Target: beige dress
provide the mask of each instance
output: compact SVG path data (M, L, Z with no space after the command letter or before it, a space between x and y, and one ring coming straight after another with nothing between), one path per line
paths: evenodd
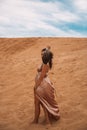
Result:
M53 85L48 76L48 74L46 74L41 83L36 90L35 95L36 93L36 96L39 100L43 107L44 106L45 107L50 117L51 115L53 119L53 117L56 119L60 118L59 117L59 109L57 103L55 99L55 90ZM37 81L40 76L42 68L42 64L41 66L38 70L38 72L36 76L35 81Z

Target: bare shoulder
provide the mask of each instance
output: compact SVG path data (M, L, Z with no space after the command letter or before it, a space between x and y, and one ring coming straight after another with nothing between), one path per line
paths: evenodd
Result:
M44 69L45 68L49 68L49 65L47 64L43 64Z
M43 64L43 70L48 71L49 69L49 65L47 64Z

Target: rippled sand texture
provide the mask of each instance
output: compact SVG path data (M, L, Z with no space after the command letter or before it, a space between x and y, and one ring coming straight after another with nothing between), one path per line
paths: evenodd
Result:
M34 100L33 93L34 79L36 74L36 70L38 66L39 66L41 62L41 58L40 53L41 49L47 46L48 45L50 45L53 52L54 53L53 68L49 73L49 76L54 84L56 92L56 99L59 105L61 117L62 118L58 121L53 123L51 127L50 128L48 127L49 130L87 130L87 38L83 39L79 38L75 39L69 38L21 38L16 39L0 39L0 130L43 130L47 129L47 126L43 123L44 117L42 109L41 108L41 113L38 125L32 124L30 123L33 119L34 115Z

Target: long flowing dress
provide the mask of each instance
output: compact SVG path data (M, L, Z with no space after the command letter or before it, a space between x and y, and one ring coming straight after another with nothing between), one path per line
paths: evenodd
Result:
M59 110L58 105L55 99L55 90L53 85L48 76L48 72L44 77L42 81L41 82L41 83L38 87L35 92L36 97L37 97L42 105L43 106L45 107L50 117L51 115L52 119L54 117L56 119L58 119L60 115L59 114ZM39 70L36 76L35 81L35 82L39 79L41 72L42 68L42 64L41 67L37 70Z

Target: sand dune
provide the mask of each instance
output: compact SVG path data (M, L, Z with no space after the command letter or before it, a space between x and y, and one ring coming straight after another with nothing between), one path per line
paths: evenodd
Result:
M34 113L34 105L33 92L34 80L37 68L41 62L40 52L42 48L47 47L45 46L50 45L53 52L54 53L53 68L49 73L49 76L54 84L56 92L56 98L59 105L61 117L62 118L58 121L53 123L51 127L47 129L53 130L87 130L87 39L76 38L17 38L11 39L7 38L5 38L0 39L0 130L44 130L48 128L44 125L43 121L44 119L43 112L41 109L41 113L38 125L32 124L30 123L33 119Z

